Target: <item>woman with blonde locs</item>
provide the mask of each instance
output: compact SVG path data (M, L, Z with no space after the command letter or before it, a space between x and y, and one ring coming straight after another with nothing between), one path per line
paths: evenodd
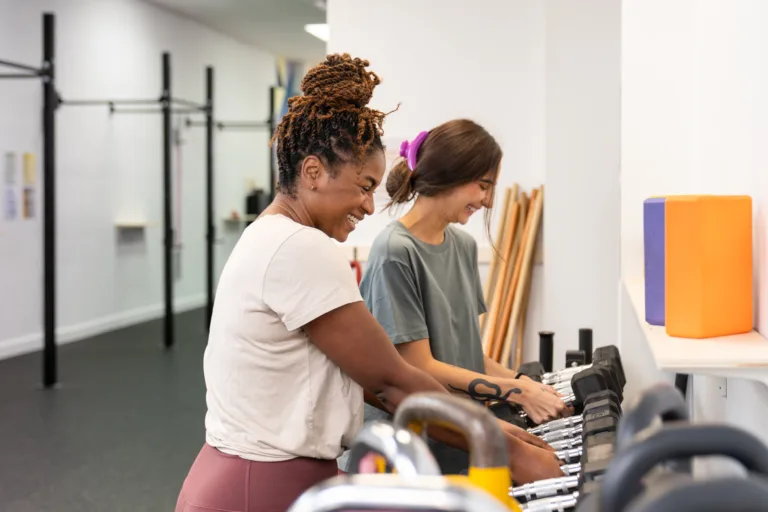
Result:
M483 354L478 317L486 311L478 266L478 250L475 238L453 224L466 224L474 213L486 208L486 229L503 152L495 139L480 125L468 119L455 119L420 133L411 141L404 141L399 149L401 158L391 170L385 186L391 199L388 207L414 202L407 213L387 226L377 237L372 245L361 286L361 292L368 308L384 329L400 355L413 366L426 372L452 392L476 401L503 400L520 405L536 423L540 424L572 413L553 387L541 385L501 365ZM444 473L457 473L468 468L467 453L432 439L431 446ZM539 464L545 451L529 444L528 456L520 465ZM378 408L365 405L365 420L388 419L390 414ZM340 459L341 470L346 467L346 456Z
M362 427L364 400L392 413L408 394L421 391L447 392L445 387L426 373L406 363L395 350L384 329L367 310L349 264L336 242L343 242L365 216L373 213L373 192L383 178L385 162L381 139L384 114L367 106L380 79L367 69L368 61L344 55L331 55L307 72L302 82L303 95L289 99L289 108L275 132L279 170L276 198L243 232L220 274L203 366L206 388L205 440L184 481L176 504L176 512L228 511L233 512L276 512L286 510L302 492L337 473L336 461ZM508 428L509 450L514 461L534 435ZM467 448L462 437L435 427L428 434L460 448ZM518 475L529 480L553 475L551 470Z

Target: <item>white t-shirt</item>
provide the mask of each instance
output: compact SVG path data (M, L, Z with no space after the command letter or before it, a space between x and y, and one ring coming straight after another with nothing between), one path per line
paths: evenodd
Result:
M256 461L278 461L301 457L336 459L349 445L363 423L363 393L361 388L310 341L302 326L329 311L362 299L353 273L339 246L321 231L301 225L282 215L269 215L260 218L246 228L223 269L217 289L208 343L204 357L204 372L207 389L206 442L223 452Z

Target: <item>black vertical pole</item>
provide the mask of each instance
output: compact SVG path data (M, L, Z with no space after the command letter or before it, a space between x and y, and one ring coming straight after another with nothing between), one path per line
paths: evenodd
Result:
M542 365L545 372L552 372L553 364L553 341L554 333L550 331L539 331L539 361Z
M274 152L276 148L270 148L269 155L270 183L269 187L270 193L270 202L275 199L277 186L276 186L278 178L276 171ZM270 87L270 100L269 102L270 108L269 116L270 138L274 133L276 121L275 114L276 101L275 92L275 87Z
M55 15L46 12L43 16L43 176L44 188L43 193L44 225L44 269L43 273L44 291L44 339L43 362L43 386L48 389L57 383L57 349L55 333L56 321L56 245L55 214L56 210L55 191L55 112L57 105L57 97L55 87Z
M580 328L578 332L579 334L579 350L583 351L585 356L585 360L586 364L591 364L593 356L593 333L592 329L588 328Z
M206 329L210 324L213 310L214 292L214 255L215 233L213 200L214 194L213 167L213 120L214 116L213 105L213 68L209 66L206 69L206 182L207 240L207 272L206 279L207 301Z
M172 260L173 238L171 192L172 187L171 176L171 73L170 55L167 51L162 56L162 78L163 82L162 101L163 127L163 181L164 203L164 289L165 309L164 332L164 344L166 348L173 346L174 342L173 307L173 283Z

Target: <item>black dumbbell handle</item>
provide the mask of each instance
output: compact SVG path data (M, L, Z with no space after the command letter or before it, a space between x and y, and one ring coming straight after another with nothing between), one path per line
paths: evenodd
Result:
M726 425L693 425L683 424L668 424L648 438L632 443L623 451L616 453L603 477L601 488L601 510L612 511L622 510L639 492L640 482L648 472L662 462L683 458L714 455L731 457L742 464L748 471L768 475L768 448L755 436L743 430Z
M634 441L636 435L650 426L660 417L663 422L676 421L689 421L689 415L688 409L683 397L677 389L666 383L658 383L642 393L641 397L634 407L625 411L619 423L617 434L617 449L621 451Z
M663 492L655 492L651 495L641 497L627 508L626 512L756 512L765 511L768 504L768 482L762 477L755 475L750 475L746 478L733 477L710 480L695 480L689 481L682 485L673 486Z

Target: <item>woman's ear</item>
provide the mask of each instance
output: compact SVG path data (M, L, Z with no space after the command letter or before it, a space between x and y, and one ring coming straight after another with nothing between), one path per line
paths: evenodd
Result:
M302 185L311 190L315 190L317 187L317 183L324 172L324 167L321 161L315 155L309 155L302 162L299 175Z

